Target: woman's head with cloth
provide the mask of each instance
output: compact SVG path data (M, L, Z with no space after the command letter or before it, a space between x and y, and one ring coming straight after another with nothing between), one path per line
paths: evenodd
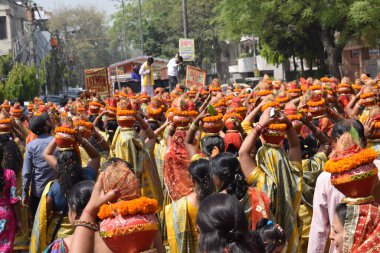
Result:
M210 165L211 173L213 180L218 192L225 191L229 194L235 196L238 200L242 199L248 190L248 186L246 182L245 177L241 169L239 160L231 153L226 152L219 154L210 160Z
M335 246L337 253L342 253L343 251L343 244L345 231L344 226L346 218L347 210L347 206L345 203L341 203L336 206L332 224L329 237L332 242Z
M232 253L255 252L259 252L256 246L251 239L248 227L248 222L242 206L235 197L227 194L222 194L214 194L206 198L200 205L197 218L197 223L199 230L199 252L216 253L227 252Z

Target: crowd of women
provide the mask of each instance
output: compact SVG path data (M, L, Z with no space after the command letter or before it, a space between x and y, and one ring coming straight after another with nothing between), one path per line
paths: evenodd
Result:
M352 83L348 78L300 79L289 83L271 80L266 76L254 89L233 85L223 90L217 78L207 87L176 87L170 93L161 88L156 88L152 97L145 93L135 94L129 89L115 90L111 96L101 98L95 91L87 91L75 100L64 101L59 105L36 98L25 107L22 102L5 100L0 107L0 252L28 251L33 252L170 252L174 253L211 252L380 252L380 189L377 167L380 149L380 81L363 75Z

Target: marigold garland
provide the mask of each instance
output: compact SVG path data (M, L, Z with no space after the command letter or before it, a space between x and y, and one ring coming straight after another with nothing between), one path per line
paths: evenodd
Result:
M380 129L380 121L376 122L375 123L374 128L376 129Z
M222 100L212 105L214 108L225 107L226 105L226 104L223 99Z
M12 118L6 118L8 119L4 119L0 120L0 124L10 124L12 122Z
M287 116L290 121L298 120L298 121L302 119L302 114L297 114L293 115L289 115Z
M349 157L341 159L342 160L335 161L331 159L327 161L324 167L324 171L331 173L337 173L349 171L362 165L370 163L374 161L378 157L378 153L369 147L368 149L364 149L361 151Z
M151 107L149 104L146 108L148 113L148 115L157 116L161 115L163 111L163 109L161 107L156 109Z
M285 103L289 101L290 99L290 98L286 96L287 97L276 97L276 102L281 103Z
M56 127L55 129L55 133L62 133L72 135L76 135L77 133L77 132L75 129L71 129L67 127L62 126L60 127Z
M173 113L175 116L179 116L192 117L197 115L198 113L195 111L186 111L178 110L174 110Z
M110 111L112 111L116 113L117 112L117 108L112 106L107 106L106 109Z
M165 117L168 117L169 113L173 112L173 115L177 109L177 108L172 107L168 109L165 114Z
M117 110L117 116L135 116L137 114L136 110Z
M350 88L351 86L350 85L345 83L342 83L338 85L338 88Z
M221 121L223 119L223 115L222 114L218 114L215 116L210 116L203 118L203 122L214 122Z
M326 82L330 82L330 78L326 77L324 77L320 79L320 81L326 83Z
M189 89L188 94L192 94L193 95L197 93L197 90L190 90Z
M365 99L369 98L374 97L375 93L373 92L369 92L367 93L361 94L360 97L361 99Z
M4 109L10 109L11 106L8 104L3 104L0 106Z
M103 107L103 104L93 101L89 102L89 104L90 106Z
M312 91L317 90L321 90L321 86L319 85L313 85L308 88Z
M247 109L246 107L237 107L239 108L235 108L232 110L236 113L244 113L248 110Z
M225 122L229 119L235 117L233 118L237 118L241 123L243 121L243 117L240 114L236 113L228 113L224 115L223 118L223 122Z
M93 124L91 122L87 122L83 120L78 120L80 121L76 121L73 123L74 127L80 127L82 126L88 129L91 129Z
M300 89L289 89L286 91L289 95L289 93L300 93L303 91Z
M262 105L261 111L264 112L267 108L272 107L278 107L280 104L277 102L268 102L270 103L266 103L263 107Z
M312 107L317 107L325 105L325 101L322 97L322 99L318 101L309 101L307 102L307 106Z
M362 90L360 89L364 86L360 85L356 85L354 84L353 83L352 88L356 90Z
M247 94L242 93L237 96L240 98L245 98L249 95Z
M257 96L261 96L259 97L264 96L265 96L273 94L273 91L267 90L264 90L257 92Z
M116 203L112 204L106 204L102 205L98 213L98 217L103 220L109 218L115 217L115 214L119 214L123 216L141 214L150 214L155 213L158 208L158 204L156 200L145 197L141 197L136 199L125 201L121 200Z
M267 127L272 130L283 131L287 129L287 124L285 123L273 123L275 124L271 124Z
M328 89L325 89L326 93L330 95L333 95L333 91Z
M212 91L222 91L222 88L220 87L210 87L209 90Z

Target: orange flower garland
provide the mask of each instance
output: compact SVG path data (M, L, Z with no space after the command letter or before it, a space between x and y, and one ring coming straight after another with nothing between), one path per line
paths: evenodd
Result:
M163 110L161 107L156 109L152 108L149 104L146 108L148 113L148 115L154 116L158 116L162 114Z
M73 123L74 127L78 127L82 126L88 129L91 129L92 128L92 124L91 122L87 122L82 120L78 121L76 121Z
M236 113L226 113L228 114L224 115L223 120L224 122L230 118L234 117L237 118L241 123L243 120L243 118L240 114Z
M273 123L275 124L270 124L268 127L269 129L274 130L281 131L285 131L287 128L287 124L285 123Z
M342 83L338 85L338 88L348 88L352 87L348 84Z
M67 127L56 127L55 129L55 133L62 133L72 135L76 135L77 133L78 132L74 129L71 129Z
M93 101L89 102L89 104L90 106L103 107L103 104Z
M175 116L182 116L189 117L193 117L198 115L198 112L194 111L186 111L174 110L173 112Z
M356 85L354 84L353 83L352 88L356 90L362 90L360 89L364 86L360 85Z
M210 87L209 90L212 91L222 91L222 88L220 87Z
M0 124L10 124L12 122L12 118L6 118L8 119L4 119L0 120Z
M156 200L145 197L141 197L136 199L125 201L119 201L113 204L106 204L102 205L97 215L102 220L113 217L117 214L124 216L140 214L150 214L155 213L158 208L158 204Z
M261 96L259 97L264 96L265 96L273 94L273 91L267 90L264 90L257 92L257 96Z
M214 108L222 107L226 106L226 105L223 99L222 100L212 105Z
M287 91L288 95L290 93L300 93L303 91L300 89L288 89Z
M232 110L236 113L244 113L248 110L247 109L246 107L237 107L239 108L235 108Z
M117 112L117 108L112 106L107 106L106 109L108 110L116 113Z
M309 107L317 107L325 105L325 101L326 100L322 99L319 101L308 101L307 104Z
M330 78L326 77L324 77L320 79L320 81L325 83L330 82Z
M221 114L219 114L215 116L210 116L203 118L203 122L215 122L219 121L223 119L223 115Z
M299 120L303 119L302 118L302 114L297 114L293 115L289 115L287 116L290 121Z
M321 90L321 86L319 85L313 85L308 88L312 91L317 90Z
M285 103L289 101L290 99L290 98L286 96L287 97L276 97L276 102L281 103Z
M118 110L117 112L117 116L135 116L136 114L136 110Z
M376 122L375 123L374 128L376 129L380 129L380 121Z
M369 92L367 93L361 94L360 97L361 99L365 99L369 98L374 97L375 93L373 92Z
M324 171L332 173L336 173L345 172L358 167L362 165L370 163L374 161L378 157L378 153L369 147L368 149L364 149L358 153L355 154L349 157L341 159L342 160L335 161L332 159L328 160L325 164Z
M268 102L270 103L266 103L263 107L262 105L261 111L264 112L267 108L272 107L278 107L280 104L277 102Z
M333 91L328 89L325 89L326 93L330 95L333 95Z
M168 114L172 112L173 112L173 115L175 113L177 109L172 107L168 109L165 114L165 117L168 117Z

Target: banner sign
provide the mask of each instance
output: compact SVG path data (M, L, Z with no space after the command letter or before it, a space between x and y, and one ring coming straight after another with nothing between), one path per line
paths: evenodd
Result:
M179 52L180 56L182 56L184 61L194 61L195 59L195 52L194 39L179 39Z
M186 87L189 87L194 85L198 87L202 87L205 86L206 82L206 71L202 69L197 68L188 65L187 67L186 74Z
M95 90L97 94L101 95L106 96L110 95L110 87L108 82L107 73L107 68L96 68L94 69L85 69L85 84L86 90Z

